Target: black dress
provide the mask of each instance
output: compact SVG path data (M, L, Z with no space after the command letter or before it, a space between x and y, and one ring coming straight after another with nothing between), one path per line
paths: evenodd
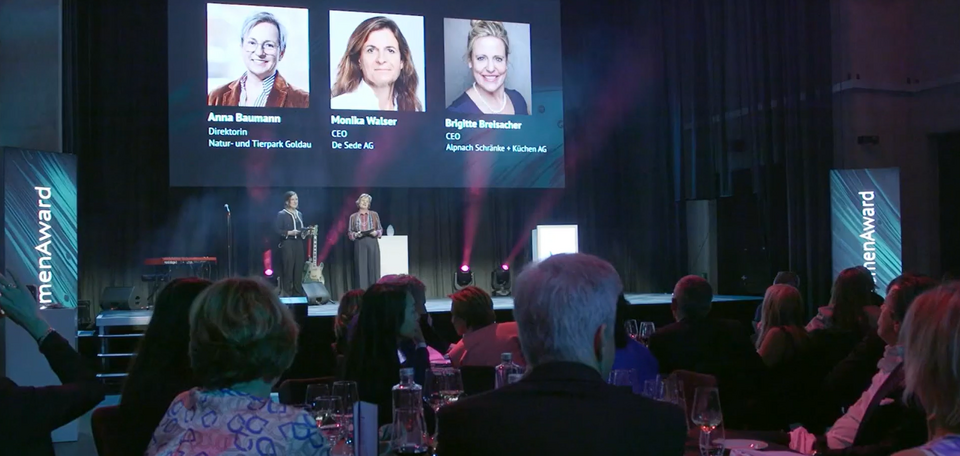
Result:
M447 107L448 111L467 114L484 114L474 102L465 92ZM515 115L528 115L527 103L523 97L518 91L510 89L505 89L505 93L511 101L514 107Z

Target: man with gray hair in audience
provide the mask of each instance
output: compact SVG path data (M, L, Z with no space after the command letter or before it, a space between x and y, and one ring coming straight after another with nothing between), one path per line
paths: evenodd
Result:
M709 317L712 308L713 292L711 285L702 277L690 275L680 279L675 286L671 306L676 322L660 329L651 337L649 347L659 363L661 373L668 374L680 369L715 376L720 389L725 425L742 425L749 414L747 405L761 385L766 368L750 339L748 329L738 321Z
M608 385L605 380L611 369L615 352L614 325L617 299L622 287L618 274L610 264L596 257L583 254L559 254L531 266L518 276L514 288L514 316L517 322L522 350L528 365L527 374L519 381L494 391L465 399L441 409L439 419L438 452L443 455L456 455L611 454L683 455L686 433L685 418L680 408L634 395L630 389Z

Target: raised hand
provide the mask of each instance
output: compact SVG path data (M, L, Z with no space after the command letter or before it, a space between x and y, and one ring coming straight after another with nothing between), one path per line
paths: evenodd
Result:
M40 314L39 307L32 294L21 281L8 271L6 276L0 274L0 308L12 321L26 330L37 340L44 335L50 327Z

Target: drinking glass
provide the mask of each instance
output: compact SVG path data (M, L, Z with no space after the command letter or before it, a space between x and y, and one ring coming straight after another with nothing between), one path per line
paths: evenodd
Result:
M312 409L316 398L324 396L330 396L330 388L329 384L324 383L320 384L311 384L307 386L305 396L305 405L308 410Z
M340 398L343 408L342 412L341 423L346 427L346 438L348 446L353 444L354 431L353 427L354 409L355 404L359 400L357 383L353 381L338 381L333 383L332 395Z
M341 419L343 408L340 398L335 396L321 396L314 399L313 416L314 416L321 435L327 439L331 447L335 447L342 434L343 428Z
M698 387L695 391L694 400L691 415L692 422L698 426L700 430L699 444L701 455L706 456L719 456L723 455L722 428L718 437L714 432L721 424L723 420L718 389L714 387Z
M630 387L632 390L636 373L635 369L618 369L610 372L608 379L608 384L615 386L619 386Z
M637 320L632 319L625 321L624 325L627 335L632 339L636 340L640 334L640 332Z
M435 367L425 371L425 379L423 387L423 399L433 411L434 419L434 431L431 440L435 441L438 430L438 412L444 403L441 392L443 391L445 378L444 377L446 368L439 368Z
M448 405L456 402L464 393L462 377L459 369L453 368L448 368L444 370L443 388L441 391L441 395L443 399L443 404Z
M644 382L642 395L645 397L656 400L662 400L664 393L664 385L661 376L659 374L653 378L649 379Z
M639 328L639 337L641 342L645 345L649 345L649 340L654 333L656 329L654 322L645 321L640 323Z

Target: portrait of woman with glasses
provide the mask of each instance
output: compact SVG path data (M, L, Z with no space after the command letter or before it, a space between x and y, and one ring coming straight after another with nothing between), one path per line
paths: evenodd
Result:
M278 71L277 66L285 58L288 42L288 33L282 22L272 12L258 11L248 16L240 29L238 48L240 58L246 70L236 79L209 91L207 104L211 106L280 107L299 108L309 108L309 92L289 83ZM213 53L207 59L236 58L233 56L223 56Z

